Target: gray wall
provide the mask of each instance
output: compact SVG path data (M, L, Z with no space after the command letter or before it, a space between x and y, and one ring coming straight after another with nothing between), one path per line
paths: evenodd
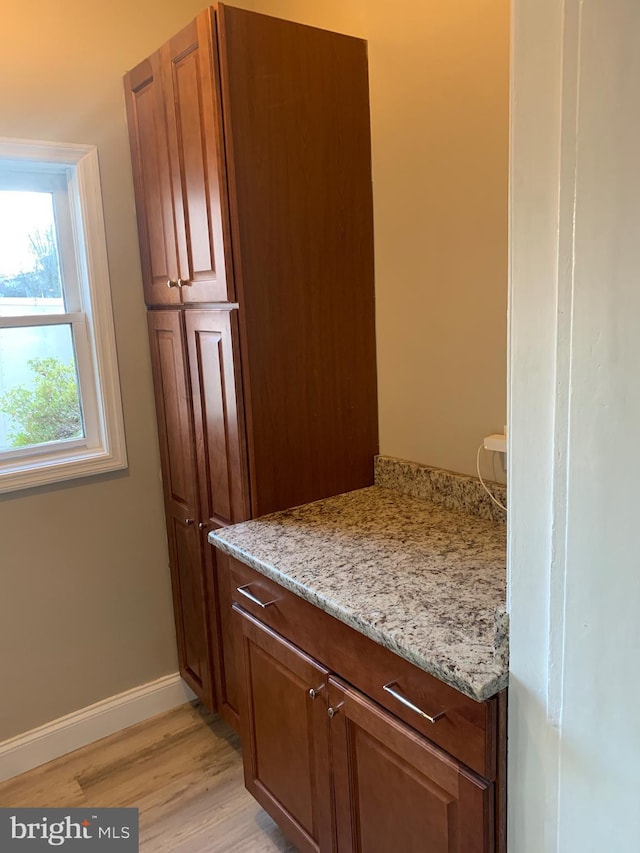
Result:
M46 5L35 0L11 0L3 5L3 48L0 54L0 128L4 136L97 144L100 158L109 259L129 462L128 471L0 497L0 568L2 588L0 599L0 741L84 706L177 670L155 421L122 90L122 74L175 31L202 6L201 2L114 1L100 7L78 0Z

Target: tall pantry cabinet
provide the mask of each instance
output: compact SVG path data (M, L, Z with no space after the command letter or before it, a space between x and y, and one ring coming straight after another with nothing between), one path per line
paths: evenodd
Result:
M208 10L125 76L125 84L145 299L147 306L180 665L184 678L207 705L237 725L238 689L229 568L224 557L207 545L207 531L217 527L371 484L377 435L371 180L366 43L353 38L218 4Z

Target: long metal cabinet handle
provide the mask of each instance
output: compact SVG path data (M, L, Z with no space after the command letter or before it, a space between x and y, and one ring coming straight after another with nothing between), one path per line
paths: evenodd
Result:
M264 609L267 607L276 603L276 601L272 600L265 603L259 600L258 598L248 591L249 583L243 586L237 587L237 592L245 597L255 604Z
M392 681L383 686L383 690L387 692L404 706L416 713L428 721L433 724L435 723L446 715L444 711L432 716L427 713L413 703L401 693L393 687L397 685L397 681Z

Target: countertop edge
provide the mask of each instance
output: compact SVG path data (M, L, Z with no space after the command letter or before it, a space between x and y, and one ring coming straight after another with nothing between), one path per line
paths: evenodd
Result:
M218 549L259 572L305 600L325 611L330 615L382 646L388 649L429 674L472 699L481 702L492 698L508 686L508 671L497 671L493 677L483 679L481 683L473 683L465 678L452 674L426 658L410 654L406 648L400 647L388 637L344 610L334 602L324 598L280 571L275 566L264 562L237 546L230 544L216 535L216 531L211 531L208 536L208 541ZM500 653L496 650L495 660L500 660Z

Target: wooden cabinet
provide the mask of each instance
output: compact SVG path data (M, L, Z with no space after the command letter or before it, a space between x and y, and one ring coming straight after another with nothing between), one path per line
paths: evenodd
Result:
M210 647L208 675L200 665L200 680L215 685L215 703L231 724L237 724L237 648L230 622L231 594L227 563L216 561L205 540L206 530L372 484L373 458L378 449L374 309L371 174L366 43L359 40L219 4L207 10L124 77L145 300L149 309L168 531L171 554L178 632L186 635L180 649ZM184 604L182 573L194 581L191 607ZM201 619L196 578L209 603ZM196 691L213 708L210 689ZM186 519L194 519L186 538L183 531ZM165 353L172 334L173 355ZM182 650L181 671L188 672Z
M151 306L196 302L222 302L233 299L232 278L227 276L228 212L222 136L219 120L219 94L213 70L217 65L210 15L202 14L154 54L126 75L125 84L137 203L139 237L146 302Z
M191 688L210 706L213 702L210 624L208 602L208 579L204 570L202 554L204 530L199 529L198 480L192 420L190 416L190 396L186 348L181 313L168 310L149 312L148 323L163 478L163 485L180 671Z
M231 568L231 590L234 602L280 635L285 637L362 692L479 775L492 780L497 777L500 753L498 746L498 732L503 713L498 699L479 703L387 649L251 568L221 552L217 552ZM401 693L437 721L436 725L402 703L384 688L394 682L395 693ZM263 603L272 602L264 608L239 592L240 587Z
M217 650L215 671L217 703L217 710L223 718L238 731L240 727L241 659L240 639L232 613L233 595L233 580L228 557L210 547L209 553L213 563L212 569L215 582L215 601L211 603L210 613L217 616Z
M201 518L210 526L222 526L247 518L249 514L249 499L246 474L246 449L242 418L243 410L239 372L237 310L184 311L187 343L191 397L195 438L195 453L199 477Z
M208 707L215 707L215 672L229 621L218 613L218 586L225 583L217 569L215 555L205 539L209 529L246 518L247 506L243 473L244 448L238 416L239 406L233 351L237 344L234 313L231 309L188 313L168 309L149 311L148 320L160 445L180 669L185 679ZM235 708L230 708L228 717L232 723L236 722Z
M233 299L232 277L226 273L232 258L226 256L228 241L228 208L226 196L226 181L217 79L213 72L218 63L210 15L201 15L167 43L160 51L160 59L168 134L168 147L173 189L173 201L177 233L179 288L182 302L221 302Z
M332 829L329 772L328 716L324 699L327 691L327 670L294 646L249 616L243 614L242 639L245 668L245 723L243 727L243 750L246 787L280 825L286 826L287 833L301 850L332 849Z
M195 453L199 487L199 525L205 537L209 530L250 517L246 472L246 451L242 418L241 386L239 376L237 310L210 310L184 311L195 444ZM222 716L234 727L238 728L237 651L231 620L231 593L228 562L223 554L217 554L204 540L203 547L204 569L210 590L208 609L210 624L208 634L212 649L213 680L216 686L217 707Z
M302 851L337 851L343 853L386 853L397 850L418 853L506 853L504 795L506 740L505 720L506 694L480 703L461 694L249 568L230 559L234 589L234 612L242 634L243 688L241 693L245 778L247 788ZM433 724L389 694L387 707L372 698L370 685L393 682L432 715L439 699L443 699ZM476 766L475 771L461 760L461 755ZM471 730L460 719L475 720Z
M337 850L341 853L384 853L394 850L413 853L487 853L495 850L493 835L493 783L476 776L430 742L357 691L334 677L329 681L329 697L333 786L336 809Z
M128 73L125 78L126 101L134 182L140 251L145 300L149 304L174 304L180 302L180 289L171 285L178 280L177 240L174 209L171 169L168 151L168 140L159 51Z

